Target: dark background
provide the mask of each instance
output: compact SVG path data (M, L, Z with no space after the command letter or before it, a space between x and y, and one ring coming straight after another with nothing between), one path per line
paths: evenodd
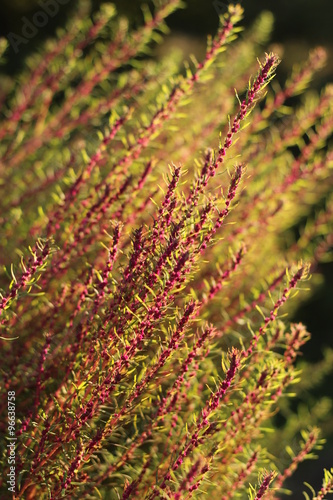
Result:
M284 43L286 50L279 72L281 79L293 62L305 58L310 48L318 44L323 45L327 48L330 56L328 64L320 78L320 84L324 80L332 80L333 72L333 0L240 0L245 10L243 25L248 26L262 10L269 10L274 13L275 23L272 42ZM178 11L168 18L168 24L173 31L185 33L199 38L204 42L208 34L213 34L218 25L218 11L224 12L230 0L187 0L186 8ZM56 27L63 26L71 18L71 14L78 3L86 0L58 0L66 3L59 6L59 11L57 15L49 20L45 27L39 29L39 34L25 45L21 44L18 55L11 49L6 71L15 72L19 67L26 54L31 53L41 40L54 35ZM41 9L40 4L49 0L0 0L0 35L5 37L11 32L20 36L23 24L22 16L26 16L30 21L35 13ZM114 3L120 13L128 15L134 22L138 22L141 16L140 9L141 0L116 0L108 3ZM103 0L92 0L93 8L96 11ZM152 2L145 0L148 4Z
M283 82L293 63L306 59L309 49L317 45L324 45L328 52L328 62L326 67L314 81L314 86L320 89L326 82L333 81L333 0L243 0L241 3L245 10L244 26L249 26L261 10L269 10L274 13L275 21L271 42L285 45L283 60L276 77ZM304 322L312 335L312 340L304 349L305 359L316 361L322 358L322 351L325 346L332 346L333 272L333 263L319 265L317 271L323 275L324 281L311 298L298 309L291 320ZM189 42L194 51L198 41L204 43L208 34L214 34L218 25L218 12L223 13L226 9L227 0L223 3L210 0L188 0L186 8L175 13L168 19L167 23L173 32L190 35ZM71 18L77 2L70 0L66 5L59 5L59 12L54 18L50 18L46 26L39 29L39 33L25 45L21 45L17 55L11 48L7 54L7 62L0 70L13 76L20 68L26 56L34 51L43 40L53 35L57 27L64 26ZM31 20L33 15L41 9L39 0L0 0L0 36L6 37L10 31L20 36L23 24L22 15ZM291 497L296 500L305 498L301 493L304 488L302 484L305 479L317 489L321 487L322 467L331 468L333 461L333 438L330 434L326 447L317 463L309 461L301 465L289 485L300 490ZM140 1L118 0L113 2L119 12L129 16L134 25L141 21ZM317 398L322 395L330 395L333 399L333 376L326 378L325 383L317 389L315 394L310 394L310 398ZM93 7L96 11L102 0L93 1Z

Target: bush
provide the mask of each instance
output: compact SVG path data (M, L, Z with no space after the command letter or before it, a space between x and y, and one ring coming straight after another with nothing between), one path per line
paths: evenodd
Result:
M332 155L328 149L332 126L332 86L328 85L319 95L306 89L313 75L325 62L325 51L318 47L292 74L282 89L270 85L280 59L274 52L261 56L272 21L270 13L263 13L252 29L240 37L241 6L230 6L201 63L194 58L183 66L181 53L174 50L164 60L157 59L151 49L166 30L165 18L179 6L178 0L156 2L153 14L145 7L143 25L134 30L106 4L91 22L83 2L70 26L30 58L17 81L4 80L2 100L1 157L1 215L2 265L1 329L3 410L0 428L10 441L2 440L2 494L26 499L89 498L117 499L192 498L278 498L297 465L322 445L317 425L329 417L330 400L321 398L302 420L291 413L290 396L310 388L332 364L333 351L327 351L324 363L305 368L305 373L317 373L302 380L296 359L309 334L303 324L290 324L284 316L300 298L289 301L301 290L318 262L328 258L332 242ZM332 474L325 470L322 490L312 496L321 500L333 488ZM308 220L299 237L291 241L291 230L303 216ZM276 414L289 415L278 422ZM0 45L6 58L6 42Z

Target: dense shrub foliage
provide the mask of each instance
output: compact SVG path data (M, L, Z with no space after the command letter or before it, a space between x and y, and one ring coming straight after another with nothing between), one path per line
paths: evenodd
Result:
M272 81L280 58L266 49L272 18L265 12L249 32L240 33L241 6L230 6L215 37L208 41L206 56L199 63L194 57L185 64L176 48L161 60L154 56L153 47L166 30L165 18L179 6L178 0L156 2L154 13L145 7L143 24L134 30L106 4L91 21L84 1L67 28L26 61L25 69L16 80L3 79L1 98L1 301L1 435L8 436L7 395L15 395L15 476L15 499L100 498L107 499L204 498L279 498L287 479L301 462L322 445L317 423L326 421L331 407L326 397L300 416L290 413L290 395L305 392L332 367L333 351L328 350L322 363L300 370L295 359L310 336L303 324L289 324L286 312L304 296L307 282L317 263L328 258L332 242L332 154L328 148L333 124L331 85L318 94L306 90L313 75L325 63L325 50L316 47L302 64L296 67L282 89ZM1 498L11 498L8 441L1 440ZM308 496L320 500L333 490L332 474L325 470L322 490L316 493L308 488ZM308 221L295 240L290 229L303 217ZM4 59L11 49L1 44ZM284 417L277 427L276 413Z

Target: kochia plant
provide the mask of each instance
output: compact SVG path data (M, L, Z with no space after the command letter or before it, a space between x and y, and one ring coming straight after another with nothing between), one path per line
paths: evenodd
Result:
M326 416L321 400L303 422L291 416L283 426L276 427L275 413L288 406L290 391L305 389L317 380L312 376L300 382L300 371L294 363L309 335L304 325L281 320L287 299L293 296L332 245L332 155L327 148L333 125L331 85L317 95L307 92L297 101L290 98L302 93L325 60L325 51L317 47L302 66L296 68L282 89L270 85L280 59L273 53L263 53L272 17L265 12L249 32L238 38L242 8L238 5L230 6L201 63L194 58L183 67L178 51L161 60L150 56L153 44L166 29L165 18L179 6L179 0L158 0L153 13L145 7L143 25L132 32L125 19L118 19L112 6L105 4L91 22L85 1L67 30L29 59L19 80L3 82L1 140L1 313L2 436L8 435L7 394L15 394L15 489L9 489L8 441L1 440L1 498L35 499L84 498L122 499L191 498L278 498L296 466L322 444L315 423ZM325 209L313 212L299 238L283 245L280 236L325 197ZM332 474L325 470L322 490L312 496L320 500L333 490ZM332 364L332 351L327 351L321 374ZM6 58L6 42L0 45Z

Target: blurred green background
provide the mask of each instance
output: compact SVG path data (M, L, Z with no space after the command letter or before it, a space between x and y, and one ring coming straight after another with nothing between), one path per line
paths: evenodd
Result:
M241 3L245 10L244 26L249 26L261 10L268 10L274 13L275 21L271 42L277 44L283 44L285 48L282 64L279 68L277 77L282 83L294 63L306 59L309 49L317 45L322 45L328 50L328 62L326 67L315 79L314 86L320 88L327 82L332 81L333 73L333 0L254 0L243 0ZM325 346L332 346L333 330L332 312L333 306L333 263L320 264L316 272L322 275L322 283L316 288L315 292L294 314L293 321L303 321L312 335L312 341L304 347L304 357L312 362L322 358L322 351ZM168 24L174 37L174 42L182 45L185 54L192 51L198 55L203 52L207 34L214 34L218 25L218 12L225 12L227 2L208 0L188 0L187 7L174 13L168 20ZM25 56L33 52L44 39L54 35L56 28L64 25L69 21L79 2L85 0L59 0L59 12L25 45L21 45L17 55L12 49L8 52L6 64L0 70L8 74L15 75L22 65ZM0 35L6 37L11 32L20 36L23 24L22 15L31 20L34 14L41 9L42 0L1 0L0 11ZM331 436L325 450L320 455L319 463L309 462L303 463L290 482L290 486L299 490L291 497L296 500L304 498L302 492L304 488L302 483L304 479L316 488L320 488L322 475L321 467L331 468L333 464L333 437ZM128 16L135 26L141 19L140 1L117 0L113 2L119 12ZM317 398L322 395L330 395L333 399L333 376L326 378L325 383L314 393L309 395L309 400ZM102 0L93 0L93 10L97 10Z

